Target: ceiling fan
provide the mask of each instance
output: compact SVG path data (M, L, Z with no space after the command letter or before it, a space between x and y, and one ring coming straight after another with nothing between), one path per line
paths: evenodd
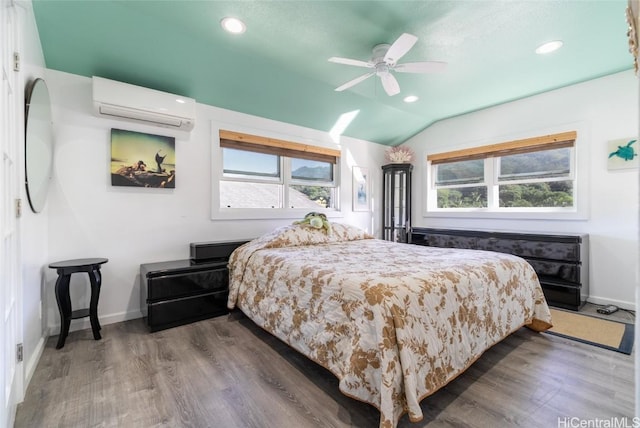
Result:
M370 60L366 62L352 59L336 57L331 57L328 61L336 63L343 64L372 69L373 70L352 80L336 88L335 91L343 91L361 82L374 75L380 77L382 85L386 93L390 96L397 95L400 91L398 82L391 72L414 73L431 73L443 71L447 64L444 62L435 61L413 62L401 64L397 64L397 61L405 55L414 45L419 39L415 36L404 32L392 45L386 44L382 44L376 45L373 49L373 54Z

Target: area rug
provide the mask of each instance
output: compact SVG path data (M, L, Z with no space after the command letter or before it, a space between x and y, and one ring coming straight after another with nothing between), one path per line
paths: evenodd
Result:
M634 325L615 321L607 320L577 313L554 309L552 307L551 311L553 327L547 331L547 333L615 351L629 355L632 351L634 342Z

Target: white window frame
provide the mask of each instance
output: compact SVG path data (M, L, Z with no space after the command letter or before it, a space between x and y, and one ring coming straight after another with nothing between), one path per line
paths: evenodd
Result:
M211 219L216 220L274 219L299 219L303 217L309 212L311 208L288 208L289 185L315 185L326 186L331 184L334 189L334 208L322 208L319 204L315 211L322 212L330 218L338 218L343 216L340 205L340 182L341 158L338 158L333 167L333 180L330 184L325 181L314 181L296 180L291 178L291 157L279 155L281 178L276 178L243 176L245 177L225 177L223 169L223 152L218 135L220 129L232 129L238 132L245 132L272 138L293 140L297 138L290 136L286 136L263 130L250 129L233 124L220 124L212 126L212 159ZM228 208L220 206L220 181L239 181L259 183L270 183L280 185L280 199L283 208ZM313 142L314 144L323 147L322 143Z
M573 194L574 202L573 207L498 207L498 190L497 169L498 157L485 158L485 183L470 184L469 186L487 186L488 208L437 208L437 190L435 186L435 166L429 161L425 161L423 181L424 186L423 197L423 218L434 217L465 218L484 219L520 219L543 220L586 220L589 216L587 200L588 174L579 172L588 170L588 151L582 142L580 129L578 129L578 136L575 140L571 150L570 169L569 178L555 179L542 179L538 181L564 181L569 179L573 181ZM518 184L515 180L504 184ZM533 183L533 180L526 180L525 183Z

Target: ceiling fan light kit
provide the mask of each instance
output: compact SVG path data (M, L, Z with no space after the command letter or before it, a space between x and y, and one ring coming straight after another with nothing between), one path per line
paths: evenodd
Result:
M390 96L397 95L400 91L399 83L391 72L412 73L433 73L443 71L446 67L446 63L438 61L428 61L397 64L397 61L401 59L414 45L419 39L415 36L404 32L393 44L379 44L373 47L371 59L367 62L348 58L334 57L329 58L329 62L371 69L373 70L354 79L349 81L335 89L335 91L343 91L350 88L374 75L378 76L386 93Z

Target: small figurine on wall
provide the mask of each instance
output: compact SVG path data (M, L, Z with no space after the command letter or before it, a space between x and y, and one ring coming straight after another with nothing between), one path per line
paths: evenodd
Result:
M614 140L609 142L608 147L609 151L608 160L608 169L616 169L637 168L639 164L638 159L638 154L634 146L638 140L634 139L621 139L619 140Z

